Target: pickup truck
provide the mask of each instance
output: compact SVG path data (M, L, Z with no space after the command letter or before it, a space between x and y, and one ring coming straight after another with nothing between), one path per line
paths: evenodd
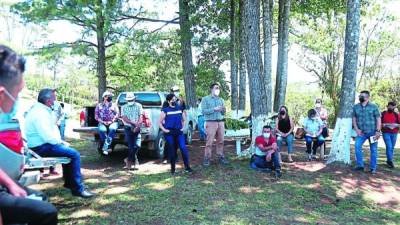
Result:
M159 127L158 123L160 116L162 105L165 100L167 93L159 92L133 92L136 98L136 102L142 104L144 111L144 117L151 123L143 123L141 128L140 137L141 141L140 146L143 150L149 151L152 155L162 159L164 156L165 141L163 133ZM85 107L85 117L84 126L79 128L74 128L73 131L81 134L81 136L89 136L91 140L95 141L97 143L97 147L99 154L103 155L100 144L100 141L98 131L98 123L95 119L95 106ZM197 115L195 115L195 110L187 110L187 117L184 132L187 144L191 144L192 140L193 130L196 126L197 122ZM127 145L124 138L124 132L121 122L111 146L111 150L114 151L115 146L118 144ZM126 92L123 92L118 95L116 102L119 108L123 105L127 103L126 98Z

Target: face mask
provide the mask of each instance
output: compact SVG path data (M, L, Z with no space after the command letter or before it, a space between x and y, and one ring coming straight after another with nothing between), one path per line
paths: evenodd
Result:
M263 137L266 138L270 138L270 135L272 134L268 133L263 133Z
M110 96L108 96L106 100L108 101L106 102L111 102L112 101L112 97Z
M181 96L180 95L180 93L178 92L174 92L174 95L177 97Z
M171 106L176 106L176 102L174 100L172 103L171 101Z
M127 104L131 106L134 105L134 101L128 101Z
M218 90L217 88L215 91L214 89L214 94L215 96L219 96L220 92L219 88Z
M282 115L282 116L286 114L286 112L284 111L280 111L280 115Z
M320 108L322 106L321 103L316 103L315 106L316 108Z
M15 99L6 89L5 91L6 95L12 100L14 104L13 105L10 111L10 112L7 113L3 111L1 107L0 108L0 123L7 122L11 121L15 116L16 115L19 103L19 98Z
M359 99L360 103L364 103L365 101L365 100L364 96L363 96L359 97Z
M392 110L390 107L387 111L391 113L392 112L394 112L393 108Z

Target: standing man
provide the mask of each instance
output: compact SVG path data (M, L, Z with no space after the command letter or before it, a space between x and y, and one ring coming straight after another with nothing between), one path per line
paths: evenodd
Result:
M220 163L225 165L229 163L227 159L225 158L223 150L224 146L224 115L226 110L223 99L219 97L220 93L220 86L218 83L214 83L210 86L211 94L203 98L201 106L202 110L206 123L205 125L206 129L206 134L207 138L206 142L205 153L203 164L206 167L210 165L210 161L212 152L212 147L214 139L216 139L216 149L218 157Z
M362 91L359 96L359 103L353 107L353 126L357 134L355 142L356 166L355 170L362 171L364 170L363 153L362 146L367 139L370 144L370 171L372 175L376 174L377 166L378 142L377 142L381 134L381 119L379 110L377 105L374 104L369 101L370 94L369 91Z
M115 137L116 131L118 128L118 124L117 120L119 116L119 111L117 105L112 103L112 95L109 91L105 91L102 96L104 100L96 106L95 111L95 118L98 122L98 128L103 152L104 155L108 155L113 138ZM108 135L106 134L108 129Z
M3 158L0 162L0 223L9 224L27 224L50 225L54 225L58 223L57 214L57 209L49 202L28 198L28 196L33 194L40 197L42 194L20 185L1 169ZM12 50L6 46L0 45L0 124L8 121L8 119L13 118L16 112L16 102L18 98L18 95L24 87L23 73L25 69L25 62L24 58L18 55Z
M394 150L396 144L397 136L398 131L399 133L400 119L399 114L395 112L396 104L395 102L389 102L387 106L387 111L382 112L381 118L382 126L383 137L386 147L387 164L389 168L394 168L393 160Z
M121 118L124 124L125 139L128 144L128 157L124 161L128 170L131 169L132 163L136 167L139 163L137 157L137 152L139 148L141 139L138 139L142 122L142 117L143 111L142 104L135 102L135 96L133 92L128 92L126 95L127 104L126 104L121 107Z
M61 140L60 134L57 126L52 119L52 106L55 100L55 95L53 89L43 89L39 92L38 101L27 113L25 117L25 134L27 138L27 146L39 155L43 157L66 157L72 160L67 164L63 164L63 169L64 187L70 189L73 195L85 198L89 198L95 195L86 189L82 181L80 153L76 150L68 146L70 144Z

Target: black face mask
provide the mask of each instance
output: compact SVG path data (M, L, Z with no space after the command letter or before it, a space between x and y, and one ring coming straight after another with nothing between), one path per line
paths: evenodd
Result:
M171 106L176 106L176 102L174 100L172 103L171 101Z
M110 95L109 98L108 96L106 100L109 102L113 101L112 100L112 97Z
M363 96L359 97L359 99L360 103L364 103L365 102L365 98Z
M386 110L391 113L395 111L394 110L390 108L391 109Z
M282 116L286 114L286 112L284 111L280 111L280 115L282 115Z

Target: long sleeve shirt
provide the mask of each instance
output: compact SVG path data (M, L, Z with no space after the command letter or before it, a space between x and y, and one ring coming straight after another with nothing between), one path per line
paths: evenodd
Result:
M215 107L224 106L224 102L222 98L216 96L211 95L204 97L202 100L201 106L202 112L206 121L212 121L223 120L224 118L224 112L215 112L214 109Z
M25 117L25 124L24 128L25 132L25 136L27 139L27 144L29 148L37 147L47 143L53 145L62 143L59 130L54 120L54 114L51 108L41 103L36 103L27 113Z

